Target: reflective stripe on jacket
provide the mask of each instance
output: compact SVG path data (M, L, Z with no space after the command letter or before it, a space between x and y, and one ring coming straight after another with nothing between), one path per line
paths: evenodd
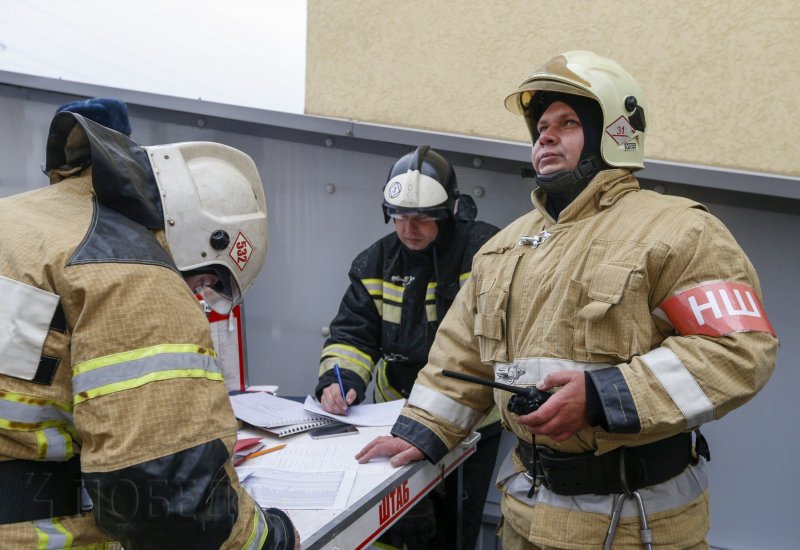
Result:
M93 192L91 166L49 187L0 200L0 227L9 240L0 250L0 275L23 291L33 289L55 296L64 317L64 327L50 328L39 348L41 363L28 353L36 346L23 344L22 365L0 364L0 460L59 461L80 453L83 479L94 506L92 511L69 516L0 525L0 539L8 548L115 548L114 538L133 548L171 547L262 548L268 539L268 520L239 483L229 457L236 437L236 426L203 310L173 265L159 232L153 233L98 202Z
M322 353L317 393L336 380L331 370L335 362L342 370L347 386L356 388L361 400L371 379L376 378L376 401L384 401L407 397L419 370L425 363L438 326L460 288L468 279L474 253L497 231L497 227L481 222L440 222L440 232L433 244L425 252L412 251L404 246L394 232L386 236L355 257L350 270L350 285L343 298L337 315L330 326L331 335L326 341Z
M643 191L628 170L602 171L555 222L545 213L540 192L532 194L536 209L505 228L476 254L472 275L437 334L428 362L393 432L417 444L434 461L464 436L474 415L490 408L496 397L505 428L530 441L530 433L505 410L510 394L440 376L442 367L489 379L528 387L553 370L588 370L598 390L610 431L590 427L561 443L537 436L535 443L565 452L607 452L620 446L637 446L667 437L719 418L753 397L763 386L774 369L777 340L764 323L744 323L737 329L716 336L676 330L680 320L667 318L661 310L665 302L695 287L723 282L743 297L725 312L722 306L713 311L706 298L691 307L675 308L683 315L750 315L767 317L756 309L762 295L753 266L726 228L700 205L689 200ZM502 508L507 520L535 544L562 547L565 531L587 544L601 545L609 522L582 510L595 510L587 503L597 496L573 497L574 509L564 509L544 490L535 507L505 493ZM707 507L697 505L704 497L704 476L690 476L694 487L687 502L676 500L659 516L672 526L691 525L688 538L701 542L708 527ZM507 489L524 468L516 457L504 481ZM699 521L688 521L682 514L704 509ZM668 526L653 537L682 531ZM639 530L638 520L619 527Z

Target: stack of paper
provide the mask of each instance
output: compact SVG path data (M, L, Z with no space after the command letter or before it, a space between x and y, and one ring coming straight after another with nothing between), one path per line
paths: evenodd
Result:
M280 437L333 423L332 419L306 411L301 403L265 393L244 393L230 396L234 413L237 418L253 426L264 429Z

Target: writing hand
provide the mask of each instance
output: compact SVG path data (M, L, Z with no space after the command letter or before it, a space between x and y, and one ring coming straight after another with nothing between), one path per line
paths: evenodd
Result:
M339 386L336 382L324 388L320 398L320 403L323 409L327 412L334 414L344 415L347 411L347 407L354 402L357 396L355 389L350 389L347 393L347 404L343 400Z

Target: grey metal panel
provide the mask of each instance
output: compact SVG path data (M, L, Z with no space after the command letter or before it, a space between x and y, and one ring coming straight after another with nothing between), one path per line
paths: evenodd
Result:
M504 144L488 143L485 151L476 148L478 141L465 142L429 133L353 125L354 135L309 131L298 122L293 127L281 126L270 113L262 115L271 122L249 122L240 110L234 118L225 118L223 108L213 115L202 102L180 101L175 110L158 108L147 97L131 105L133 137L143 145L192 140L218 141L244 150L256 160L264 182L269 210L270 248L265 269L246 298L246 329L251 384L276 383L285 395L302 395L312 390L323 339L320 330L332 320L347 283L347 270L355 254L392 229L383 223L379 206L381 187L392 160L422 140L446 151L456 164L461 190L474 195L479 186L485 193L476 199L482 219L502 226L528 210L531 185L518 175L527 158L503 153ZM796 500L800 485L793 459L800 439L794 419L800 375L794 364L800 353L800 328L796 321L800 300L796 287L800 265L796 236L800 233L800 202L781 191L755 194L729 191L733 188L759 191L772 176L728 173L732 181L724 182L726 171L694 169L669 179L648 168L642 185L701 200L726 223L759 270L768 313L782 340L776 372L764 391L749 404L705 428L711 443L712 545L728 548L793 548L800 537ZM0 195L8 195L48 184L38 168L44 157L47 128L57 105L76 97L57 88L51 91L0 85ZM777 178L781 186L794 184L792 179ZM481 169L473 166L475 155L482 157ZM335 192L327 193L328 184L334 184ZM328 147L326 137L334 138Z
M278 112L113 88L4 71L0 71L0 85L20 87L33 93L37 90L90 97L117 97L131 104L193 114L202 117L218 117L250 124L258 124L345 138L351 137L368 141L410 145L426 143L437 149L470 155L508 160L526 164L529 160L530 146L524 143L388 126L349 120ZM647 161L642 177L668 182L691 184L697 186L791 198L800 199L800 177L740 171L725 168L693 165L651 159Z

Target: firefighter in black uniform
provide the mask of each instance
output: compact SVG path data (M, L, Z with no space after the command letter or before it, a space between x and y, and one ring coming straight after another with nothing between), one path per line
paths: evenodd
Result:
M476 207L470 196L459 194L454 169L445 158L423 144L394 163L383 189L383 209L385 220L394 219L395 231L374 243L355 258L349 271L350 285L343 298L322 351L318 383L315 392L325 410L338 414L344 413L347 405L362 402L371 379L375 381L374 402L384 402L408 397L420 369L425 365L436 331L460 288L470 276L473 255L499 228L475 219ZM499 442L499 416L495 409L480 425L481 438L476 454L465 462L464 471L463 533L456 533L456 478L450 475L442 489L422 501L380 540L384 545L417 549L454 547L460 534L464 549L474 548ZM343 400L333 365L339 366L347 402Z

